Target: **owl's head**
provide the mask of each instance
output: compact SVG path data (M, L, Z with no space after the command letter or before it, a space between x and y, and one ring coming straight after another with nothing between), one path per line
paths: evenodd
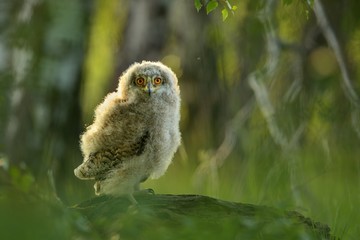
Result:
M161 95L179 95L179 90L177 77L171 69L163 64L159 62L144 61L141 63L135 63L128 68L123 74L120 79L118 90L122 96L128 98L133 96L134 97L149 98Z

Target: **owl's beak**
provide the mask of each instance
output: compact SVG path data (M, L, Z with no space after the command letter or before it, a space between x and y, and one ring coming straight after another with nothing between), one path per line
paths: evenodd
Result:
M150 97L151 95L151 94L153 91L152 86L150 80L145 87L145 89L144 89L149 95Z

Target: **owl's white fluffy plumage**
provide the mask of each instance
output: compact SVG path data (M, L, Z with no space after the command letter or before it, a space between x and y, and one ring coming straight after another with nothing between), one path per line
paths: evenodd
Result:
M138 185L149 177L157 178L164 174L180 144L179 122L180 118L180 92L176 76L171 69L159 62L142 61L144 62L131 65L120 78L117 91L107 95L102 103L97 107L93 124L89 126L81 138L81 149L85 161L73 171L79 179L94 179L96 182L94 186L96 194L110 194L114 195L125 194L131 194Z

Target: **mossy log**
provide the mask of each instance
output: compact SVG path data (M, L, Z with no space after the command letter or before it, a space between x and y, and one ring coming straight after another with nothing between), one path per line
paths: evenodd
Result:
M98 237L104 239L337 239L330 234L330 228L326 225L311 220L294 211L284 211L269 207L224 201L205 196L193 195L153 195L146 194L136 196L138 204L134 205L125 197L117 197L101 196L90 199L70 208L79 212L87 222L90 229L89 233L93 237L95 232Z

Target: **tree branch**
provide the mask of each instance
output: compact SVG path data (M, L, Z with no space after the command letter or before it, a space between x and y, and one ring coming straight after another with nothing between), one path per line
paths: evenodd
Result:
M190 237L194 239L227 239L234 239L235 235L239 239L295 239L299 238L316 239L335 239L330 233L329 227L305 217L299 213L279 210L270 207L230 202L199 195L141 195L135 196L140 205L134 206L124 197L117 198L105 196L97 197L76 205L72 209L78 211L89 221L92 231L96 231L104 238L117 236L123 239L165 239L184 239Z
M358 107L360 106L359 102L359 98L353 86L351 81L349 72L346 66L344 56L342 52L338 41L333 29L332 29L328 20L325 13L324 9L320 0L314 0L314 12L318 22L318 24L322 31L328 43L334 52L336 58L340 68L341 73L343 77L343 83L345 93L348 98L352 104Z

